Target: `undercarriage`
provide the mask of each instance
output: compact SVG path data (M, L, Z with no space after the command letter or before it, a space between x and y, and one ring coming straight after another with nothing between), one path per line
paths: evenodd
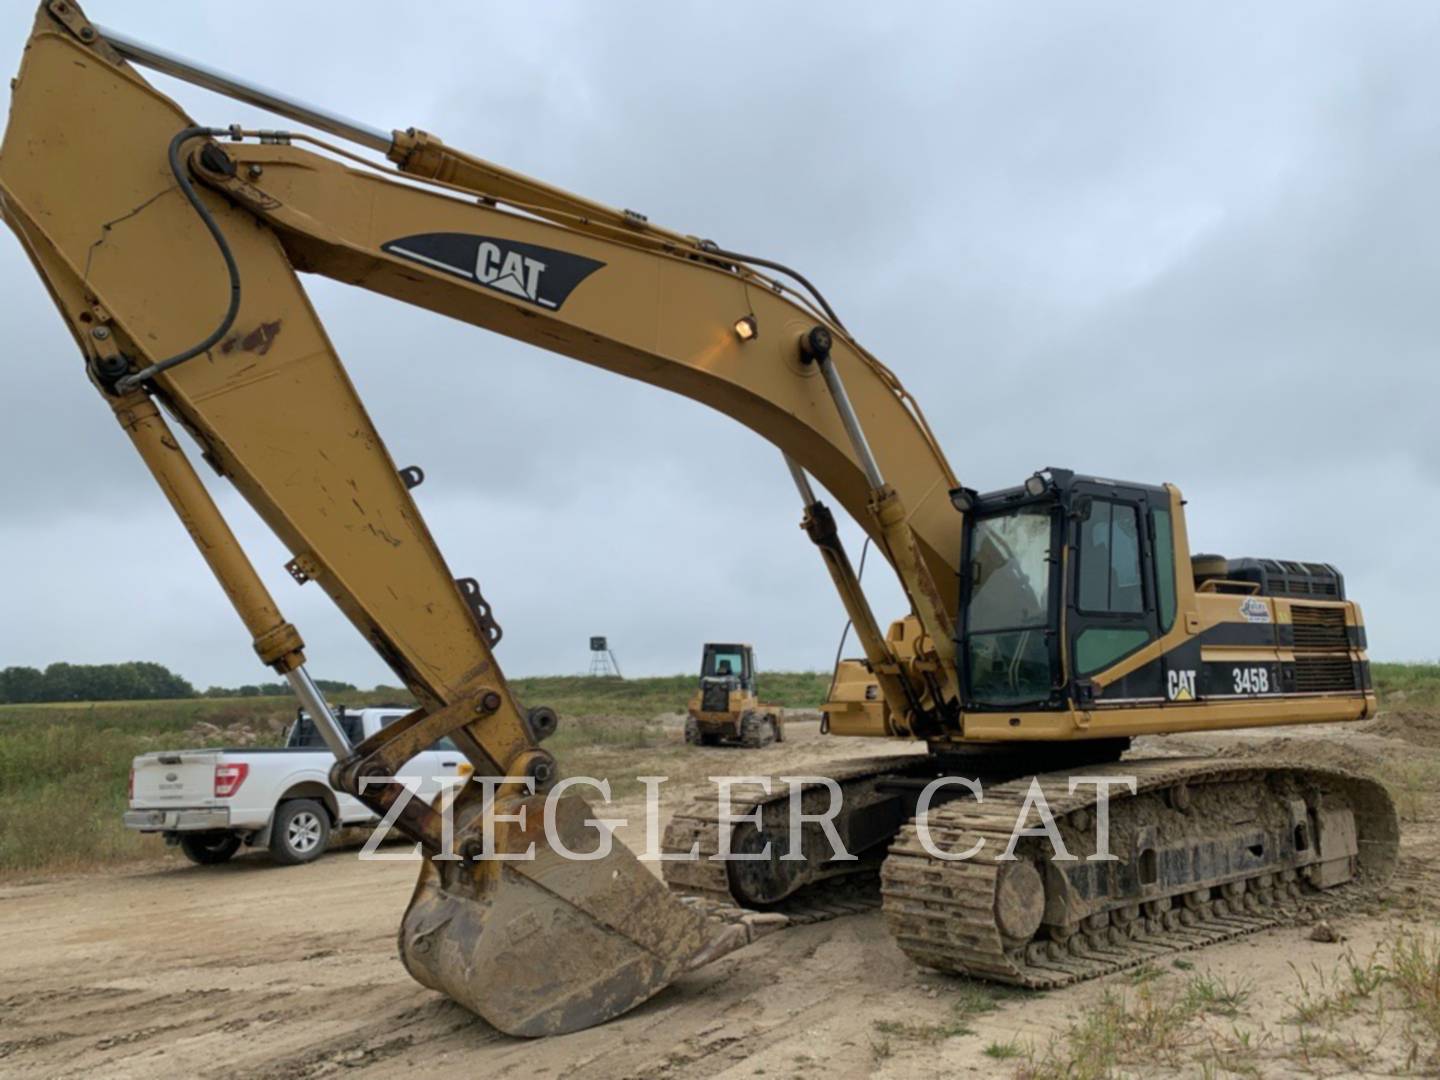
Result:
M678 854L699 843L700 859L667 863L664 876L672 891L704 900L725 920L744 910L768 912L800 924L882 905L887 927L907 956L927 967L1032 988L1058 986L1276 925L1307 907L1333 908L1351 903L1388 879L1396 863L1399 823L1382 785L1345 772L1286 762L1244 763L1176 758L1089 764L1074 760L1062 771L1018 773L1015 754L947 761L928 757L888 757L856 762L829 771L845 797L834 826L852 860L838 860L819 828L808 823L801 835L802 860L786 859L792 783L734 791L729 851L752 854L771 844L766 860L720 861L719 799L700 800L677 813L666 832L665 849ZM975 782L983 796L977 802L968 786L950 782L936 789L923 823L915 817L917 802L931 781L946 775ZM831 798L824 784L802 783L801 804L806 813L823 813ZM761 825L733 820L759 811Z

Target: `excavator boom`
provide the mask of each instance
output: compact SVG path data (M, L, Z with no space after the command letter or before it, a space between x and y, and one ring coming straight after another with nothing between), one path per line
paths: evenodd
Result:
M719 409L759 432L822 483L890 548L872 513L873 486L826 384L839 373L868 428L886 433L874 451L895 501L908 501L906 552L925 574L953 578L959 522L945 495L955 481L899 381L802 297L720 249L454 152L424 133L376 134L97 28L68 0L41 5L14 91L0 162L0 208L49 288L86 360L86 371L159 483L244 621L262 661L287 676L338 758L334 779L440 857L427 860L401 935L404 960L419 980L451 994L508 1032L537 1035L591 1024L632 1007L717 948L703 918L678 903L623 847L599 862L562 861L538 833L539 800L559 779L556 762L537 742L547 723L516 701L493 655L501 632L474 578L456 578L439 551L409 490L420 474L392 460L299 282L297 271L325 274L686 395ZM191 434L208 464L239 491L293 554L290 575L325 591L420 701L417 711L358 746L349 746L304 667L303 644L229 530L167 422L166 413ZM387 153L420 185L338 147L318 147L280 133L203 128L138 74L132 59L316 122ZM411 801L392 775L414 752L449 735L481 775L515 778L487 805L473 784L456 797L453 848L437 810ZM474 859L484 820L528 809L529 818L499 831L501 851L539 850L533 861ZM582 848L590 812L578 795L563 796L557 818L570 846ZM834 339L823 364L804 362L796 340L819 329ZM524 945L538 931L557 946L540 952Z

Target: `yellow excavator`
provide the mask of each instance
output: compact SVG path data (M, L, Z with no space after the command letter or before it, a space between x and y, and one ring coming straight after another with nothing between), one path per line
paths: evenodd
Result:
M1274 924L1297 904L1341 904L1386 879L1399 844L1395 811L1380 785L1333 769L1235 759L1119 761L1131 736L1362 719L1375 711L1360 611L1328 565L1191 556L1180 491L1045 468L1007 489L983 495L957 481L914 400L798 272L549 186L454 149L419 129L385 131L313 107L94 24L71 0L41 3L16 82L0 160L0 205L77 342L87 376L157 481L252 636L258 659L286 677L337 758L332 778L421 844L427 854L399 935L407 970L512 1035L572 1031L624 1013L688 971L774 927L880 902L897 943L920 964L1023 986L1050 987ZM522 707L494 659L501 632L476 580L451 573L410 492L424 475L391 459L298 281L302 271L356 285L701 401L744 424L780 449L803 502L803 525L835 583L864 655L841 664L823 714L832 733L913 742L924 752L847 763L830 771L843 799L831 823L853 858L841 860L808 821L797 845L774 844L792 794L803 806L827 796L825 785L797 778L735 791L737 822L708 801L678 811L664 835L668 853L663 882L622 845L590 862L563 857L539 825L561 773L540 742L554 715ZM351 746L306 670L302 639L277 606L202 484L173 426L183 427L210 468L236 488L291 551L290 575L327 593L420 702L406 718ZM388 778L418 750L448 735L482 776L513 777L486 799L479 783L455 795L453 824ZM883 632L865 598L817 482L861 525L899 578L912 609ZM324 134L199 125L140 75L143 66L259 106ZM595 849L592 807L572 790L552 801L557 836L572 850Z

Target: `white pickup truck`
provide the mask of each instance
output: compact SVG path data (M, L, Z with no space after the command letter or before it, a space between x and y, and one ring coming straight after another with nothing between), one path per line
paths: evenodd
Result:
M323 853L333 829L376 824L378 818L359 801L330 787L329 772L334 760L310 719L302 714L290 729L284 748L207 749L155 752L135 757L131 769L129 810L124 816L124 826L146 833L162 833L168 843L178 843L188 858L201 865L227 861L243 845L268 847L275 861L285 866L309 862ZM429 799L449 777L455 777L465 759L447 737L408 761L398 775L417 777L419 796ZM336 714L352 745L406 714L406 708L341 709Z

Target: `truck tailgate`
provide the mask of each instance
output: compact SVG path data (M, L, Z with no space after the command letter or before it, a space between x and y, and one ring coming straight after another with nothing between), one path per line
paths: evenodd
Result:
M214 788L215 767L222 759L221 751L190 750L147 754L134 759L133 791L130 802L132 808L160 808L174 806L196 807L215 803Z

